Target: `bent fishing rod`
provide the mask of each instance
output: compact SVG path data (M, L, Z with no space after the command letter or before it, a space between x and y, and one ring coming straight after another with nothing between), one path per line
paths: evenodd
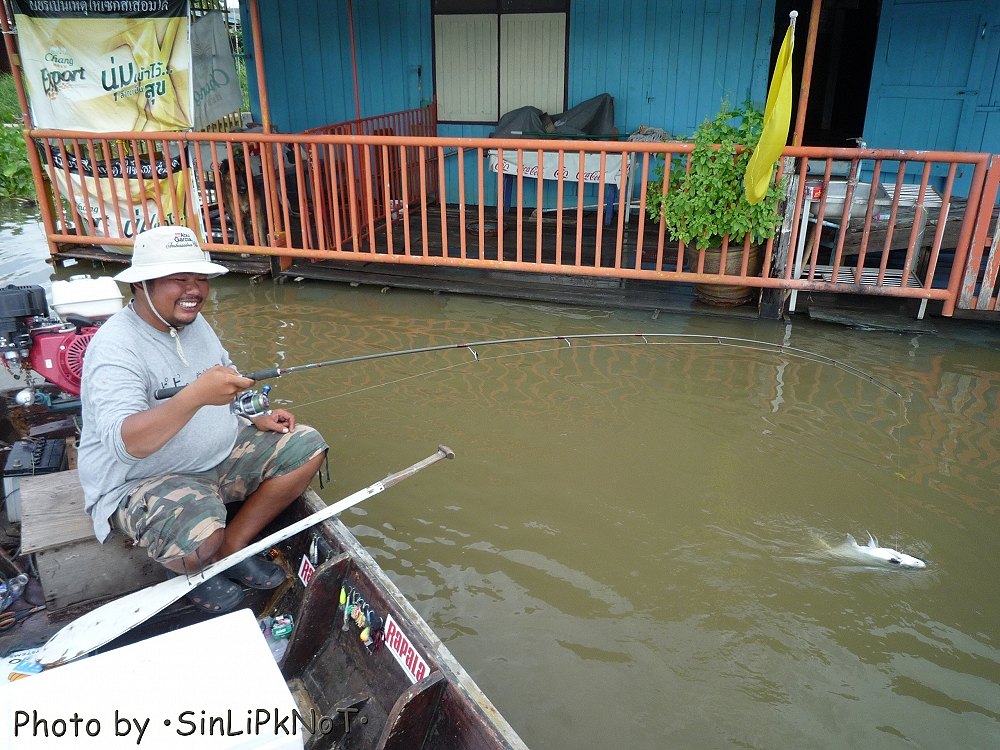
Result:
M602 333L559 335L547 335L453 343L353 356L287 367L274 367L247 373L241 373L243 377L257 381L278 378L287 374L325 367L400 356L459 349L466 349L470 351L474 360L479 361L477 350L489 346L551 341L561 341L571 348L574 341L597 339L625 339L655 346L655 339L689 340L696 342L741 348L756 348L765 347L772 352L786 354L834 366L863 379L902 398L902 394L882 381L859 369L835 359L800 348L760 340L702 334L672 333ZM247 408L252 410L262 404L266 408L269 386L265 386L264 394L246 392L237 401L243 400ZM154 398L160 400L172 397L186 386L179 386L155 390Z

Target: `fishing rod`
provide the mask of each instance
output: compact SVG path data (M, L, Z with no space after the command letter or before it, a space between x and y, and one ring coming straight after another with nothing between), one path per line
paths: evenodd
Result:
M246 378L258 381L277 378L287 374L325 367L400 356L459 349L469 349L475 361L479 361L477 349L489 346L550 341L561 341L571 348L573 341L596 339L621 339L640 340L644 344L655 345L655 339L684 339L733 347L763 346L777 353L782 353L831 365L863 379L901 398L903 394L869 374L844 362L807 350L782 344L751 339L702 334L672 333L639 333L602 333L535 336L462 342L359 355L287 367L273 367L242 374ZM248 391L240 395L233 403L233 412L253 416L267 410L269 386L265 386L262 393ZM175 396L184 386L155 390L154 398L160 400Z

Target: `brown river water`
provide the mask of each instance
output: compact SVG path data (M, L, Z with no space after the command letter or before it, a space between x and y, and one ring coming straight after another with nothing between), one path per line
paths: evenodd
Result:
M301 371L274 381L271 399L321 430L331 445L332 482L320 493L331 502L427 455L443 442L458 454L351 510L343 518L531 747L995 748L1000 736L1000 594L997 540L1000 535L1000 329L995 325L937 321L939 334L863 331L812 322L801 314L788 323L648 314L302 281L279 284L231 274L214 282L206 314L245 371L439 344L525 336L629 332L690 335L686 338L650 338L648 344L601 339L490 346L420 354ZM0 283L42 284L78 273L113 274L84 262L52 271L34 214L6 208L0 231ZM924 571L869 567L832 554L848 533L865 540L868 530L887 545L927 560ZM749 341L725 346L697 335L758 340L804 351L780 353Z

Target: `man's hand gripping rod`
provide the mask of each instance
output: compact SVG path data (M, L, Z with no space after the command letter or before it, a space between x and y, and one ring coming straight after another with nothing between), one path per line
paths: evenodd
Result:
M248 373L240 373L241 376L256 381L265 380L279 377L294 368L286 369L275 367ZM158 389L154 393L155 400L164 400L172 397L181 391L185 386L179 386L175 387Z
M269 393L271 389L271 385L265 385L260 391L248 390L241 393L230 403L230 411L235 414L251 418L267 413L269 409ZM247 374L240 375L256 381L278 377L285 371L276 367ZM158 400L168 399L178 393L186 386L170 387L154 391L154 398Z

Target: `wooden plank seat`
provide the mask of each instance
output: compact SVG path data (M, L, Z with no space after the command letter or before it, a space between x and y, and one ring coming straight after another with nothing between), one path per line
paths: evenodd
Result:
M89 515L83 510L83 492L76 469L20 478L22 513L21 529L22 553L33 555L49 612L55 612L85 601L119 596L165 579L170 575L163 567L149 559L144 550L133 546L130 541L115 532L105 545L97 542Z

